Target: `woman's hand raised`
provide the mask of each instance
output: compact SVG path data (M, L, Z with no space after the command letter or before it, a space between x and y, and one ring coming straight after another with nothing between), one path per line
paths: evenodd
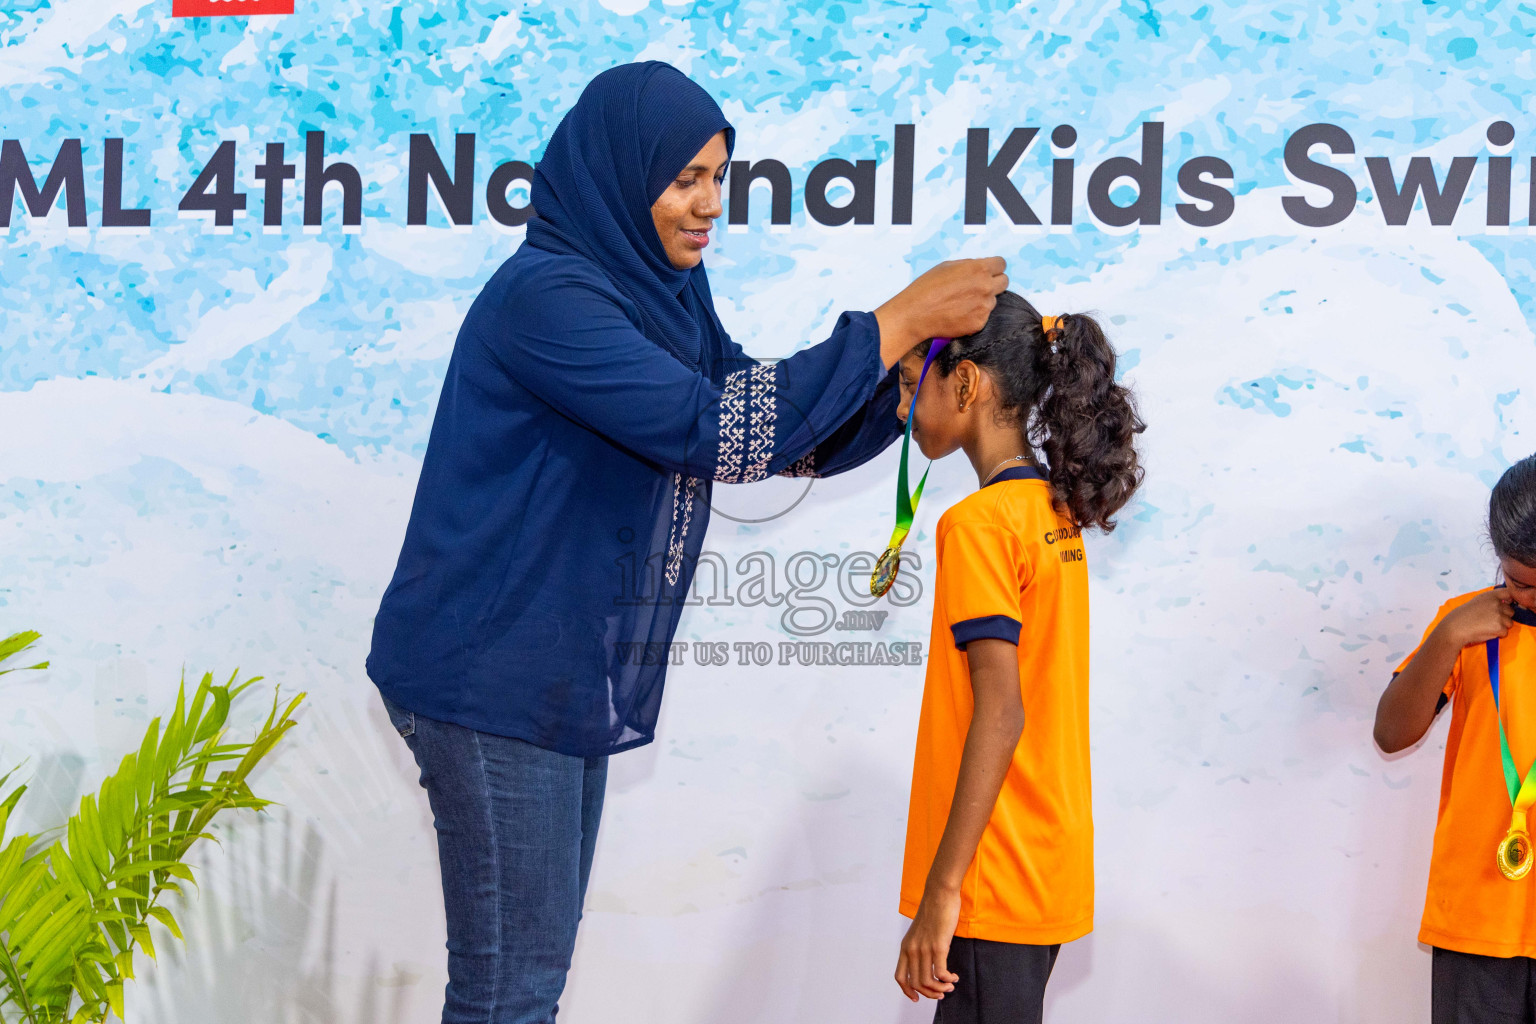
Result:
M881 357L887 369L898 361L916 344L931 337L958 337L974 333L983 327L996 303L996 296L1007 288L1006 262L1000 257L946 261L928 270L895 296L874 311L881 330Z

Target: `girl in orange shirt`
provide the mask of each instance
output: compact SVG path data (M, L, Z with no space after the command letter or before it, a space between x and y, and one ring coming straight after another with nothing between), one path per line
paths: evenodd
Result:
M1394 753L1418 742L1447 702L1453 705L1420 941L1433 947L1431 996L1433 1024L1474 1024L1532 1020L1536 1012L1536 883L1527 810L1536 802L1536 772L1530 771L1536 748L1536 574L1536 455L1510 466L1494 487L1489 504L1489 534L1503 580L1497 586L1454 597L1442 606L1418 649L1401 665L1381 697L1375 719L1374 739L1385 752Z
M924 387L917 389L929 342L901 362L901 417L913 416L912 436L931 460L964 449L981 487L945 513L936 530L937 578L932 638L914 764L900 910L914 920L901 946L895 980L911 1000L923 995L939 1000L935 1020L948 1024L1020 1024L1041 1020L1044 988L1061 943L1086 934L1092 927L1093 849L1088 746L1088 600L1082 529L1114 529L1113 515L1129 500L1143 476L1132 440L1143 428L1129 390L1115 381L1115 353L1094 319L1081 315L1045 318L1015 293L1003 292L985 328L936 352Z

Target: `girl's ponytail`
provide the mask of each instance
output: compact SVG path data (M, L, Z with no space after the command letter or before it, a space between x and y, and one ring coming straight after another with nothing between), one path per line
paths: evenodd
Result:
M1057 317L1035 349L1035 370L1043 389L1029 424L1029 442L1045 454L1053 492L1077 526L1112 531L1116 525L1112 516L1128 502L1145 475L1132 440L1145 429L1130 391L1115 380L1116 354L1096 321L1084 314Z
M1115 381L1116 354L1097 323L1086 314L1044 318L1028 300L1005 290L983 329L943 347L933 365L946 378L967 359L987 371L998 391L1000 412L1018 425L1022 440L1044 454L1055 500L1078 527L1114 530L1113 515L1128 502L1144 477L1133 442L1144 428L1130 390Z

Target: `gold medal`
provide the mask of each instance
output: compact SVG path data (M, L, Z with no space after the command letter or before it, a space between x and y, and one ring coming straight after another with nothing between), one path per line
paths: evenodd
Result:
M1517 881L1529 874L1532 867L1532 849L1529 835L1523 830L1512 826L1496 847L1496 863L1501 874L1508 880Z
M883 552L878 560L870 582L870 594L875 597L882 596L892 587L900 566L900 547L890 546Z
M892 587L901 567L901 545L893 544L885 549L880 556L870 579L870 594L877 598L884 596Z

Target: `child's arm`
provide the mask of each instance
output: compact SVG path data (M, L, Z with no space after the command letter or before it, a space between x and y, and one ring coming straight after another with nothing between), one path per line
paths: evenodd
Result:
M974 699L973 713L963 749L954 798L918 910L902 944L895 978L909 999L916 1001L919 993L935 999L952 990L959 977L947 970L947 956L959 917L961 883L992 814L994 806L1023 731L1024 715L1016 645L1002 639L983 638L969 641L966 650Z
M1415 744L1428 729L1434 719L1439 698L1464 647L1507 635L1513 616L1512 597L1502 588L1485 592L1447 613L1426 639L1405 668L1392 679L1379 701L1374 724L1374 740L1385 753L1394 753Z

